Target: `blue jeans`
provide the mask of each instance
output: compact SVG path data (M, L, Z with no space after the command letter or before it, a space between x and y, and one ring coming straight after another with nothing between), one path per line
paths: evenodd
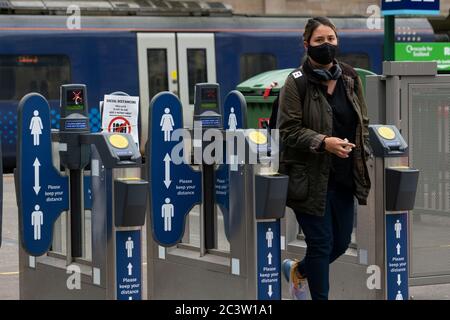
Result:
M307 245L306 255L304 259L300 262L298 271L305 277L307 277L310 293L313 300L327 300L329 291L329 265L345 252L350 244L353 227L354 207L354 199L351 190L337 188L336 190L328 190L327 194L325 214L321 217L307 214L295 211L297 220L305 236L305 241Z

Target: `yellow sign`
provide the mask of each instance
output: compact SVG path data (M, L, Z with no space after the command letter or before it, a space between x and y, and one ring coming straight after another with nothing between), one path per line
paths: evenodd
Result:
M379 135L383 138L387 140L391 140L395 138L395 132L389 127L379 127L377 130Z
M120 149L122 149L127 148L129 144L127 139L123 136L118 134L114 134L109 137L109 141L113 147Z
M268 143L267 142L267 136L261 132L257 131L252 131L249 135L249 139L254 143L259 145Z

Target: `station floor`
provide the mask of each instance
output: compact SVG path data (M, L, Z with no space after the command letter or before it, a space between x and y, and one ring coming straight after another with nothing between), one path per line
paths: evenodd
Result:
M19 299L19 277L18 254L18 217L13 176L10 174L4 174L3 214L3 242L0 251L0 300L9 299ZM443 285L434 285L410 287L410 295L413 300L450 300L450 283ZM144 269L146 265L146 260L144 255Z

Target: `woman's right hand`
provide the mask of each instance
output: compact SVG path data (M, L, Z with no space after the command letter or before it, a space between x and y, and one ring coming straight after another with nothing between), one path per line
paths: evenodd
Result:
M336 137L326 137L324 141L325 145L325 150L336 155L341 158L348 158L349 154L352 150L352 148L356 147L355 144L349 143L347 139L344 140Z

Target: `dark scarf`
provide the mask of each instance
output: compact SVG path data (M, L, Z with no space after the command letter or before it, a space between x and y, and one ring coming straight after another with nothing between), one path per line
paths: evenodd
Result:
M342 70L336 60L333 61L333 65L330 70L322 69L314 69L308 57L308 59L303 63L302 69L310 81L315 82L313 83L321 84L325 81L330 80L338 80L342 74Z

